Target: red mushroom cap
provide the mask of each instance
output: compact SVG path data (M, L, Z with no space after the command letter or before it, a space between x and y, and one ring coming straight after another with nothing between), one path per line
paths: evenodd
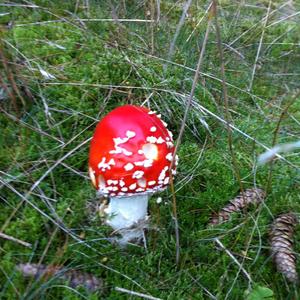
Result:
M131 105L125 105L115 109L105 116L98 124L91 142L89 160L89 174L93 184L99 191L102 195L119 196L129 195L135 193L151 192L162 189L169 184L170 167L173 156L174 146L171 132L166 128L167 124L162 121L155 113L143 107L139 107ZM171 172L175 175L175 169Z

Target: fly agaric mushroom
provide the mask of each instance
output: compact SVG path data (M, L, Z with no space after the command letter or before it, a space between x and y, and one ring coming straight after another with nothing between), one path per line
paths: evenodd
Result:
M115 109L105 116L98 124L90 145L89 168L89 175L94 186L102 196L109 197L109 204L104 210L106 217L106 223L123 236L123 242L134 240L140 240L143 236L143 229L147 227L147 210L149 197L152 193L162 190L168 186L170 178L170 169L173 158L174 146L171 132L166 128L167 124L160 119L160 115L143 107L125 105ZM172 174L176 173L175 168L178 159L176 158Z

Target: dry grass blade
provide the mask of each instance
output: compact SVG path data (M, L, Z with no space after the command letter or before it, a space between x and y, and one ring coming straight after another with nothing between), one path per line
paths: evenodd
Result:
M250 274L246 271L242 265L235 257L223 244L218 238L214 238L215 241L221 249L225 251L225 252L233 261L239 268L243 273L248 280L250 284L251 282L252 284L252 280Z
M209 223L209 225L213 226L229 220L232 213L241 211L247 207L251 204L257 204L261 203L264 199L266 195L266 194L263 189L257 188L252 188L246 190L233 199L229 201L229 204L228 204L224 207L217 213L213 215Z
M243 191L243 187L240 173L239 168L237 162L236 155L234 151L233 144L232 131L230 126L231 120L231 114L229 108L228 94L226 81L225 70L225 66L224 55L222 46L222 42L220 28L218 20L218 14L217 10L218 8L218 4L217 0L213 0L212 10L214 10L215 18L217 45L220 58L221 72L222 91L224 103L224 115L226 123L227 134L228 144L229 150L231 155L233 168L237 179L240 186L241 191Z
M57 20L53 20L43 21L31 23L25 23L15 24L15 27L34 26L37 25L45 25L53 23L62 23L66 21L59 19ZM115 19L80 19L78 18L77 20L71 19L74 23L74 21L86 23L91 22L114 22L117 20ZM152 23L156 22L154 20L134 19L119 19L118 17L117 21L120 22L124 23L125 22L146 23Z
M186 104L184 116L181 125L180 131L178 136L176 145L173 156L173 159L171 163L170 169L171 171L175 163L175 158L178 151L179 146L181 142L186 124L187 119L191 106L195 91L198 81L200 74L202 64L206 47L211 26L212 19L214 15L214 11L211 7L209 14L208 22L202 47L198 61L197 66L194 77L191 91L188 99ZM175 192L172 174L170 177L170 183L172 195L173 203L173 217L175 225L176 245L176 264L179 265L180 255L179 232L179 228L177 214L177 209Z
M248 89L250 92L252 89L255 73L257 68L257 63L259 59L259 57L261 50L262 45L264 36L265 35L265 31L269 18L272 1L269 1L267 13L263 27L259 44L256 55L255 60L252 71L250 82Z
M118 287L116 287L115 290L120 292L125 293L130 295L139 297L144 299L155 300L161 300L161 298L157 298L152 296L137 292L133 291Z
M179 35L181 29L184 24L187 13L188 10L192 2L192 0L187 0L185 4L184 5L181 17L176 29L176 31L173 38L172 42L171 42L168 54L168 60L172 60L171 59L173 55L176 42L177 39ZM166 70L166 65L164 67Z
M296 256L293 250L293 237L295 228L298 223L297 217L292 213L284 213L286 214L279 215L274 221L271 227L270 235L271 251L272 257L278 271L284 275L284 276L289 282L294 283L298 282L298 274L296 268Z

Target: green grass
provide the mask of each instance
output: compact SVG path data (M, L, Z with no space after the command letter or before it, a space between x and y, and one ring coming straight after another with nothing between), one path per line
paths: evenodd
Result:
M75 12L76 1L40 1L33 2L41 7L0 6L0 34L3 52L25 102L16 95L16 104L20 112L14 111L13 100L5 92L1 101L0 128L0 168L1 172L0 227L5 226L4 233L33 244L31 249L7 240L0 239L0 299L130 299L134 297L116 291L115 286L165 299L210 299L209 293L219 299L243 299L250 282L229 255L214 244L214 238L218 237L226 249L232 253L250 275L253 281L250 287L260 286L273 290L275 299L298 299L298 288L286 282L282 275L276 272L270 256L268 237L269 225L277 214L290 211L299 212L300 163L299 152L284 154L285 160L274 160L268 196L264 206L250 208L245 215L235 214L229 222L213 229L207 227L210 216L238 194L240 187L267 186L271 165L257 166L257 156L265 151L261 144L271 148L276 134L276 144L296 141L299 137L300 98L299 93L300 56L299 45L300 28L298 16L284 20L280 19L299 11L299 3L294 3L294 11L278 8L286 2L272 1L270 14L256 66L252 89L248 91L269 1L220 1L218 12L222 38L230 114L236 130L232 130L232 143L236 168L228 144L228 132L224 123L224 100L222 90L219 55L214 25L209 36L199 81L179 152L180 162L175 183L180 234L180 264L176 267L175 254L175 230L172 218L172 198L169 190L152 198L150 205L151 223L159 229L147 233L148 250L133 245L121 250L109 242L110 229L102 224L94 208L97 198L87 176L88 140L92 135L97 121L113 108L128 103L148 106L162 114L177 138L185 109L185 102L191 90L195 69L207 24L206 8L209 2L193 1L176 41L173 54L169 57L169 49L181 16L184 2L160 1L159 21L152 23L98 21L79 23L78 18L112 19L112 8L120 19L151 19L151 14L157 17L156 1L113 1L111 6L105 1L89 1L88 12L81 0ZM62 265L71 268L78 268L104 279L104 290L92 295L82 288L75 290L68 288L67 284L56 279L39 283L25 278L14 267L19 263L31 262L36 263L40 261L44 264ZM4 84L11 88L11 82L4 70L4 62L0 59L0 74L4 79ZM84 242L79 244L70 234L81 236ZM56 78L46 79L43 70ZM9 30L5 25L12 20L14 25ZM31 92L32 99L24 91L24 85ZM161 204L155 202L157 196L164 198ZM295 243L295 252L300 253L299 243ZM299 230L295 237L296 241L300 240ZM60 22L42 23L52 19ZM203 16L202 24L196 26Z

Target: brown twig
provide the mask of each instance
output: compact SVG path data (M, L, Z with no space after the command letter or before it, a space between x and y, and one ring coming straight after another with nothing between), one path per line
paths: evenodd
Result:
M154 53L155 47L155 42L154 33L155 23L153 22L150 23L151 40L151 55L155 54ZM151 20L154 20L155 8L154 4L154 0L151 0L150 3L150 14Z
M15 77L12 71L12 69L9 65L9 62L4 52L4 46L2 41L0 38L0 59L7 79L10 84L12 91L11 90L6 84L4 80L0 76L0 83L4 89L5 89L11 100L13 104L14 109L18 117L20 114L20 110L18 106L17 101L16 95L20 100L23 106L25 107L26 105L25 101L19 89L14 77Z
M32 244L29 243L13 237L9 235L4 234L3 232L0 232L0 237L6 239L24 246L30 248L32 247Z
M0 76L0 86L2 86L2 87L8 95L12 102L13 107L17 116L19 117L20 114L16 99L15 95L13 94L1 77L3 76Z
M235 174L237 179L239 183L241 192L243 193L243 185L242 183L240 174L235 155L233 148L232 131L230 126L231 120L231 115L229 111L228 96L226 83L225 68L224 58L222 44L220 29L219 22L218 23L217 4L217 0L213 0L213 3L212 8L214 12L215 17L216 31L217 41L217 45L219 53L221 66L221 74L222 88L224 103L224 116L226 123L228 138L228 145L230 153L232 158L232 162Z
M267 14L265 18L265 20L263 24L263 27L259 43L255 59L253 67L250 81L248 89L249 92L251 92L255 75L256 70L257 68L257 64L261 50L262 45L265 32L266 27L269 19L271 7L272 1L270 0L268 5Z

